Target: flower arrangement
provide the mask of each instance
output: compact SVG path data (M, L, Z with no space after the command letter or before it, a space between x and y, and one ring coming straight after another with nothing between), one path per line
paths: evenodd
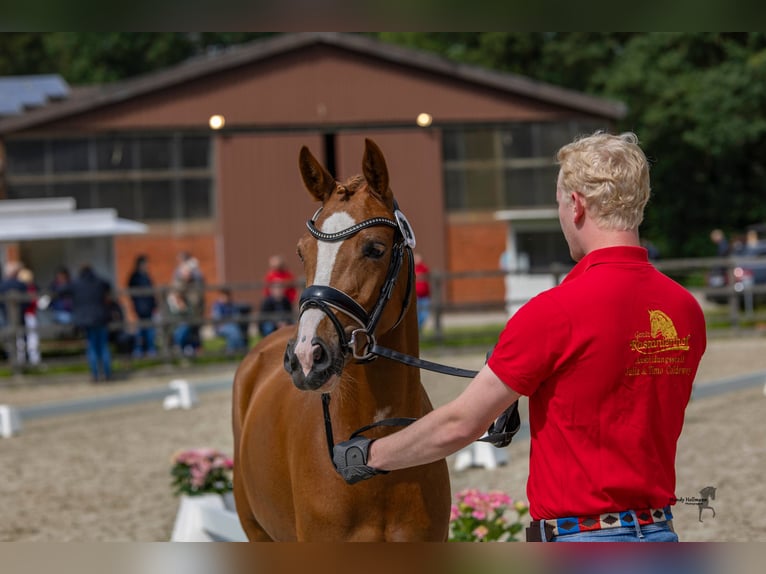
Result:
M514 502L508 495L500 491L483 492L476 489L466 489L456 494L456 502L451 508L449 541L462 542L517 541L516 535L523 529L521 520L529 511L527 504L521 501Z
M173 465L171 471L173 479L174 494L179 495L183 494L193 496L207 494L224 494L232 490L232 476L233 460L214 448L199 448L180 451L173 456L171 461Z

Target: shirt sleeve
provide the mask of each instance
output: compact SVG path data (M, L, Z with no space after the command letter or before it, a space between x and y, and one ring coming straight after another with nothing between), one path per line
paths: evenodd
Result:
M542 382L549 378L561 365L561 360L571 339L571 325L568 317L558 301L546 292L535 297L519 309L510 319L501 333L497 344L488 361L489 368L508 386L515 391L526 396L533 394Z

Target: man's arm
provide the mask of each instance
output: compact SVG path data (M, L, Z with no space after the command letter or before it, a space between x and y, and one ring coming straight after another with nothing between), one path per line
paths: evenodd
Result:
M426 464L446 457L481 437L490 425L510 404L518 399L521 395L504 384L486 364L464 391L453 401L433 411L402 430L373 442L370 449L367 465L374 468L387 471Z

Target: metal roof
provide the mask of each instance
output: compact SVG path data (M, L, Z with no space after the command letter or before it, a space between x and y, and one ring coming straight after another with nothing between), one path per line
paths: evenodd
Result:
M317 46L330 46L403 66L446 76L570 109L615 120L623 117L627 111L625 104L563 88L521 76L458 63L434 54L382 42L366 36L333 32L307 32L283 34L245 44L235 45L216 53L199 56L163 70L87 91L81 95L74 93L67 100L30 111L22 116L0 119L0 133L19 131L135 98L207 76L265 60L287 53Z
M19 115L31 108L43 106L52 101L59 100L67 97L70 92L69 86L60 75L52 74L48 75L12 76L0 77L0 116L8 116Z
M7 200L0 201L0 242L12 242L28 240L59 239L78 237L100 237L131 234L142 234L147 232L148 228L145 224L130 220L118 218L115 209L92 209L76 210L74 198Z

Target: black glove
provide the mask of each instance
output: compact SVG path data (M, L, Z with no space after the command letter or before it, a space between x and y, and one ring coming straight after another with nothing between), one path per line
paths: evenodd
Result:
M370 446L375 439L369 439L363 436L356 436L346 441L336 444L333 448L333 462L337 471L348 484L354 484L359 481L368 479L379 474L386 474L389 472L371 467L366 464L369 456L369 450Z
M514 436L519 432L521 425L520 416L518 410L518 400L516 400L490 425L487 431L488 436L481 440L485 442L490 442L494 446L500 448L510 445Z

